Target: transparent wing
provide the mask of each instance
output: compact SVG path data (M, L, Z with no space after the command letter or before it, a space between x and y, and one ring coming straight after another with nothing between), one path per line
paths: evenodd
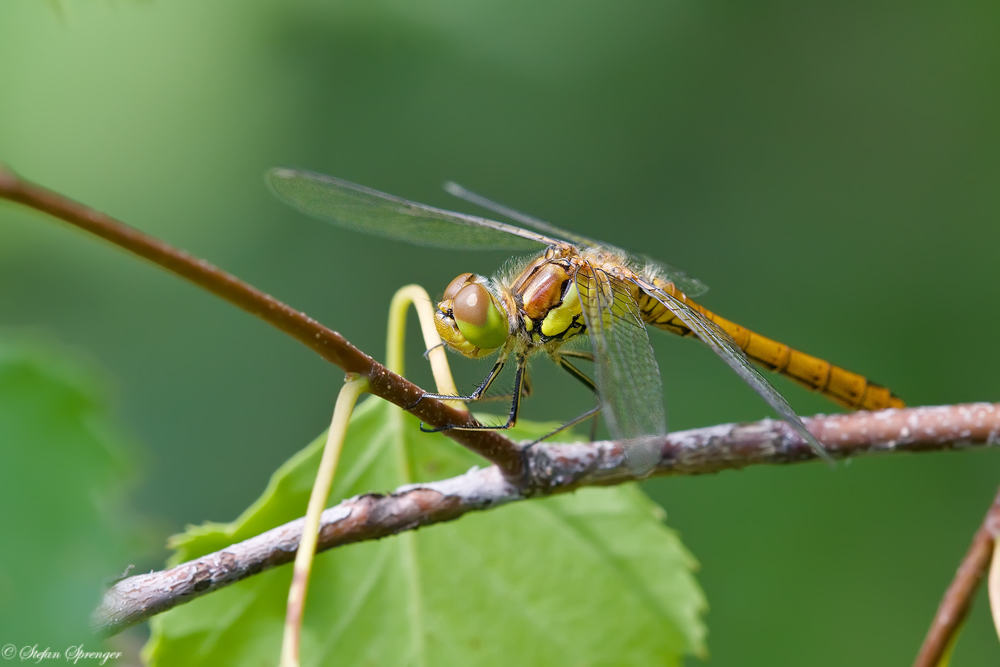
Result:
M583 247L598 247L604 245L586 237L568 231L529 215L520 212L472 191L452 181L447 181L444 186L445 191L461 199L503 216L539 231Z
M688 275L680 269L654 259L644 254L636 256L637 263L652 267L661 278L671 282L687 295L693 297L701 296L709 291L709 287L701 281Z
M717 325L675 297L644 280L637 280L636 284L643 290L652 296L681 320L705 343L714 351L745 381L811 446L818 456L831 463L832 459L823 447L809 431L788 403L772 385L767 381L730 336Z
M543 233L575 244L582 247L602 248L614 251L628 257L638 266L648 265L654 267L659 276L675 284L681 291L691 296L700 296L709 290L708 286L678 269L645 255L633 255L615 247L563 229L549 223L506 206L470 190L454 182L445 182L444 188L450 194Z
M474 250L537 250L556 243L555 239L508 224L459 213L450 212L413 202L345 181L316 173L286 169L274 169L267 173L267 182L278 197L305 214L353 230L427 247Z
M598 269L590 266L579 269L576 277L583 313L595 356L595 376L603 415L613 438L622 442L625 447L626 464L635 475L643 475L649 472L660 458L660 449L666 426L660 375L638 307L627 285Z

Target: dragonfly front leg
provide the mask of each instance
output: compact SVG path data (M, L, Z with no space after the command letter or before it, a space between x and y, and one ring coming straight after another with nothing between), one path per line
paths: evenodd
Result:
M425 350L422 356L423 356L425 360L429 360L431 352L432 352L436 349L441 348L446 346L445 342L441 342Z
M533 388L530 371L526 368L523 378L521 396L524 398L528 398L532 396ZM479 399L480 403L505 401L510 402L512 399L513 394L501 394L503 395L485 396Z
M453 400L470 402L479 400L494 382L502 370L506 362L506 357L502 357L496 363L490 372L477 389L468 395L450 395L425 392L412 404L403 408L407 410L411 410L417 406L423 398L432 398L440 400Z
M508 418L505 424L493 426L479 424L471 425L449 425L441 427L426 428L422 423L420 427L423 432L440 432L446 430L506 430L512 428L516 423L519 410L520 399L523 391L526 377L526 356L518 356L514 384L514 389ZM473 394L468 397L441 396L428 394L424 395L436 398L458 400L477 400L489 387L500 373L506 360L497 362L490 374Z

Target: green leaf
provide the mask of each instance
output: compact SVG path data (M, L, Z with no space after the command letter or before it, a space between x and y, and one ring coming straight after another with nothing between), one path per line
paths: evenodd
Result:
M662 524L663 512L633 484L508 505L496 511L469 514L460 520L380 540L335 549L317 556L306 609L302 643L302 665L673 665L686 653L703 654L703 596L691 572L696 563L673 532ZM282 567L256 576L160 615L152 621L153 636L144 653L150 665L277 665L291 567ZM359 406L351 422L331 502L369 491L389 491L404 483L429 481L459 474L483 462L445 437L420 433L415 419L378 399L370 398ZM195 558L303 515L323 444L319 438L277 470L262 497L232 524L199 526L174 539L175 562ZM522 425L514 436L521 439L550 431L551 424Z
M97 642L89 630L89 618L108 580L122 573L136 550L133 527L122 511L122 493L131 472L125 441L112 428L99 375L51 344L8 336L0 339L0 509L0 531L5 545L0 551L0 626L3 643L62 651L68 646L82 643L95 650Z

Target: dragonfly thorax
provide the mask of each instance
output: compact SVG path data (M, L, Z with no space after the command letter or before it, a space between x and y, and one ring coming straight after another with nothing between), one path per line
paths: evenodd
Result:
M512 291L519 310L520 320L525 331L535 345L550 345L563 342L583 332L585 328L575 278L576 269L571 259L546 255L530 263L512 285Z

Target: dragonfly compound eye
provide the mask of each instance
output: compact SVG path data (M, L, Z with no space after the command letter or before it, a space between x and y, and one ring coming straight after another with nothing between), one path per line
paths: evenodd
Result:
M455 295L453 310L454 318L461 333L470 343L484 349L494 349L504 345L509 335L507 318L496 305L489 291L476 282L465 286Z
M474 274L470 273L463 273L457 277L449 284L444 293L443 298L444 301L452 300L456 297L460 290L464 287L474 278Z

